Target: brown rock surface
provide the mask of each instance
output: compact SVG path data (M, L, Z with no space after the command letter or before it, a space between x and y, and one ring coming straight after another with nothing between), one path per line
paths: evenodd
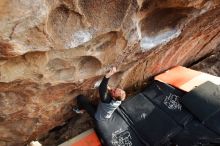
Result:
M71 106L75 103L74 98L77 94L82 93L90 95L93 91L102 77L110 66L115 65L118 69L118 73L112 77L111 82L112 86L119 86L126 88L137 85L142 85L148 78L176 65L189 65L214 51L220 43L220 0L120 0L18 0L0 0L0 7L0 122L0 146L15 146L23 145L29 141L38 137L54 127L62 124L67 119L75 115L71 114ZM98 99L93 96L92 99Z

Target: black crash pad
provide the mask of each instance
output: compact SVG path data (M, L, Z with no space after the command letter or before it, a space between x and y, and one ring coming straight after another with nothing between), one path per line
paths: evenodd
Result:
M183 95L182 101L183 105L191 112L192 112L194 116L198 118L201 122L209 128L216 132L216 133L220 134L220 86L213 84L215 83L209 82L205 82L205 83L197 87L188 93L184 96Z
M142 94L141 93L124 102L121 106L121 108L124 113L127 117L131 121L132 125L135 129L141 136L144 140L149 142L151 146L152 145L160 145L167 142L172 136L177 134L181 129L181 127L171 118L164 112L156 106L148 99Z
M165 112L179 124L183 126L187 124L187 123L193 119L192 115L185 109L182 106L180 102L181 97L186 93L182 91L164 83L158 81L154 81L153 84L148 85L144 91L142 92L145 97L146 97L162 110Z
M104 143L104 146L146 146L149 144L147 143L142 143L141 141L132 129L126 122L119 114L117 111L115 111L110 119L103 121L97 121L95 122L96 126L96 130Z
M199 143L202 146L202 144L206 144L210 146L211 146L212 139L218 138L219 136L215 134L215 133L208 129L204 126L197 120L192 120L191 122L187 124L181 132L175 136L172 140L173 143L178 144L178 146L199 146Z

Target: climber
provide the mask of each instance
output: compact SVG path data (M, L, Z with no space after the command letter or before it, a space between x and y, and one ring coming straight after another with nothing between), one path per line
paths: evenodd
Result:
M109 119L115 110L120 106L121 102L125 100L126 96L126 95L125 91L119 88L110 88L108 85L109 78L115 73L116 73L116 67L112 67L110 71L105 75L99 87L99 92L101 100L98 105L97 111L95 107L95 106L90 103L87 97L86 97L82 95L77 96L77 102L81 113L83 113L83 109L84 109L88 112L90 116L94 118L95 120L102 121L106 119Z

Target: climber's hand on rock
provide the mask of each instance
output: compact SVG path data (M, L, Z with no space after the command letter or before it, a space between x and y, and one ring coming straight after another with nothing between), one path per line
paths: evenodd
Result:
M116 67L112 67L108 73L107 73L105 77L108 78L112 76L112 75L116 73L117 69L116 71Z

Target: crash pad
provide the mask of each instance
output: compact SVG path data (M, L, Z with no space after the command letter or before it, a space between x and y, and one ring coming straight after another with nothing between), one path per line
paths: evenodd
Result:
M147 146L149 145L147 141L142 141L142 140L139 134L138 136L135 130L129 123L126 118L122 117L117 108L117 110L112 114L111 118L101 121L96 120L95 122L96 128L96 132L97 130L104 144L102 145L107 146Z
M91 130L88 130L73 138L58 146L102 146L100 141L96 133L93 129L89 129Z
M184 95L182 99L181 99L184 106L207 127L210 129L211 129L217 133L220 134L220 124L219 126L220 119L219 114L220 116L220 86L217 85L212 83L213 82L205 82L205 83L197 87L185 95Z
M141 93L140 93L126 101L121 105L121 109L123 110L125 115L127 115L128 119L130 120L132 125L131 126L135 128L135 129L141 136L141 137L151 145L162 145L162 144L167 142L170 138L181 130L181 126L180 126L168 115L162 110L156 106L147 98ZM160 122L163 121L162 123Z
M182 90L188 92L195 88L196 87L208 81L209 81L218 85L220 84L220 77L218 77L205 73L197 71L181 66L177 66L167 71L156 76L155 79L161 82L169 84Z
M176 136L172 138L172 142L178 145L179 146L200 146L198 145L205 146L218 146L216 145L212 145L211 142L212 140L210 139L215 139L219 137L219 136L212 131L207 128L202 124L198 121L194 119L189 123L186 124L188 125L185 125L183 130L176 135Z
M169 85L158 81L154 81L153 83L148 85L142 92L142 94L150 100L155 105L161 109L166 113L179 124L183 126L184 126L192 119L192 115L189 113L188 113L186 109L181 106L180 100L185 93L185 92L173 87Z

